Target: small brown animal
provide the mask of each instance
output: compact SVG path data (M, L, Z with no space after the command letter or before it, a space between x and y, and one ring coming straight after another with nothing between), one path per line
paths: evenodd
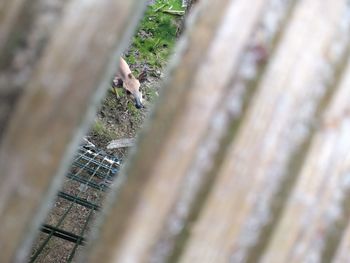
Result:
M119 67L118 71L113 80L112 85L113 88L122 87L129 93L133 96L135 103L135 107L139 109L143 107L142 100L143 102L142 93L140 90L140 82L142 82L146 80L146 73L144 70L137 79L132 73L129 66L125 60L121 57L120 58Z

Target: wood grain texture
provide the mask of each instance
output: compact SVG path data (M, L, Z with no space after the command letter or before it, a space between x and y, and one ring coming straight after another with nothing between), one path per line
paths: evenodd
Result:
M349 134L350 129L349 114L350 110L348 100L350 93L349 65L344 74L343 79L337 91L326 110L317 131L313 137L311 145L301 170L295 187L289 198L280 222L275 228L272 238L263 258L262 262L303 262L318 261L330 262L331 258L325 259L322 251L332 244L327 243L328 234L332 232L336 235L341 235L342 231L338 231L336 221L343 216L347 222L349 214L343 214L343 204L349 198L350 144ZM348 254L346 262L350 259ZM329 251L332 255L335 251Z
M12 30L16 25L16 22L20 13L21 13L23 5L25 1L23 0L15 0L11 1L1 0L0 3L0 51L1 49L0 56L6 43Z
M6 42L0 52L0 141L8 125L7 124L15 110L18 101L32 76L35 69L41 59L48 42L52 36L52 33L60 22L63 16L63 11L65 7L71 0L66 1L48 0L34 0L29 2L24 3L11 28L11 33L7 38ZM8 1L8 4L12 4L17 1Z
M241 262L247 260L256 251L252 250L261 242L267 242L265 236L259 236L263 229L273 217L272 208L282 183L286 176L296 176L292 173L297 167L289 167L293 160L303 153L305 143L311 135L314 120L317 116L318 105L322 102L322 98L327 92L327 74L330 68L329 62L324 56L337 41L335 27L339 31L339 25L342 21L346 5L345 1L330 1L321 3L312 0L299 2L296 7L272 60L258 85L258 90L253 99L245 117L221 167L217 169L218 176L212 191L205 203L199 218L194 224L188 244L184 253L181 258L181 262ZM322 17L318 15L321 10L327 10ZM277 260L272 262L286 262Z
M0 188L0 222L2 226L0 233L0 262L23 262L30 246L34 232L38 227L49 206L71 157L72 151L93 116L96 109L97 103L101 99L108 82L106 76L110 77L116 66L106 67L115 56L110 57L115 51L117 46L119 53L125 41L125 35L130 37L143 8L144 1L120 1L104 0L98 1L80 0L71 2L63 19L54 34L32 78L28 83L23 96L12 118L0 148L1 183ZM84 128L78 130L79 125ZM44 204L40 209L40 203Z

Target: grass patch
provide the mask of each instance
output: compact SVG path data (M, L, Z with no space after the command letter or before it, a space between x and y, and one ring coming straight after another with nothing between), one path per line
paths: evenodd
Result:
M148 87L146 87L145 90L146 95L149 101L153 103L158 97L157 91L155 89Z
M108 141L113 140L117 138L117 135L113 132L107 129L107 128L103 122L101 120L97 119L96 119L91 129L92 134L99 137L100 139Z
M181 11L185 10L181 6L182 0L156 0L154 5L149 5L147 9L144 17L141 21L137 31L138 33L132 38L132 44L126 57L127 62L132 65L138 62L142 62L146 63L153 68L161 68L167 60L173 49L175 43L178 26L179 16L178 16L163 12L165 10Z
M133 102L129 101L127 105L128 110L130 114L130 120L133 125L136 124L137 126L141 125L143 117L143 115L141 111L135 107Z

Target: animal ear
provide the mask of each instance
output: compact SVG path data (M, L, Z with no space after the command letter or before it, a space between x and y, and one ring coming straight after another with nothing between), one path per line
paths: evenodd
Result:
M139 74L138 79L140 83L142 83L146 81L147 79L147 72L148 71L144 70Z
M112 87L121 87L123 86L123 82L122 79L116 76L113 80L112 83Z

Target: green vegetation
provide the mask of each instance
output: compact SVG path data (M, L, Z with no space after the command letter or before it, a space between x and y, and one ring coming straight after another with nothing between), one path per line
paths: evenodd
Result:
M169 11L183 11L181 4L182 0L156 0L154 4L148 6L144 17L141 21L136 35L132 38L132 44L127 55L126 59L129 64L134 64L138 62L145 62L152 68L161 68L167 60L170 54L173 49L176 37L178 26L180 16L166 12Z
M180 23L181 23L184 10L181 6L182 0L154 0L148 7L143 18L140 22L135 35L132 39L131 45L123 56L131 67L133 73L136 76L146 67L148 75L148 81L141 86L146 109L135 109L134 102L126 93L124 89L117 89L118 95L118 99L112 88L110 88L110 93L104 101L99 114L91 129L90 134L93 141L96 145L104 147L106 143L116 138L131 137L135 136L142 124L149 111L149 107L158 97L159 84L163 68L168 60L173 50L175 44Z
M108 129L102 121L98 119L97 118L93 124L91 131L92 134L97 136L101 139L99 140L104 140L109 141L117 138L117 135L112 131L108 130Z
M177 15L185 10L181 6L183 1L179 0L155 0L153 4L149 5L145 13L144 17L140 22L139 26L130 46L125 58L129 65L133 65L135 75L138 75L139 71L143 69L139 65L146 64L150 71L161 69L167 61L174 47L177 35L178 28L181 20L181 15ZM128 103L128 110L130 113L131 121L134 123L142 123L142 113L133 106L132 104ZM154 87L144 86L144 93L151 102L155 100L158 97L157 92Z
M158 94L156 90L154 89L148 88L150 89L146 89L146 94L150 101L150 102L154 102L157 97L158 99Z

